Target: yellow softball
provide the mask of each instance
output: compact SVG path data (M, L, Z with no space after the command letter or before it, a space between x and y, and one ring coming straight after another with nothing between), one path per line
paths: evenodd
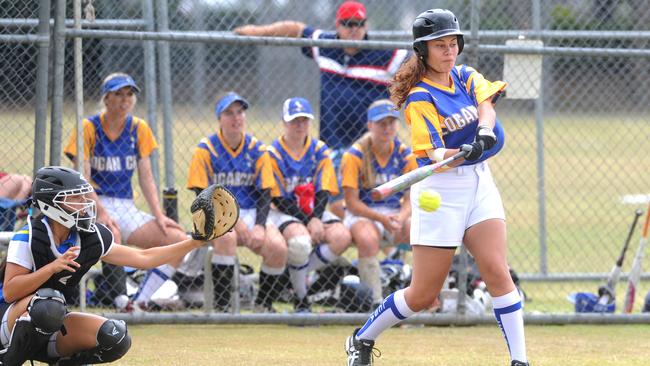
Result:
M433 190L422 190L419 194L418 201L420 208L425 211L430 212L436 211L440 207L441 201L441 197L439 193Z

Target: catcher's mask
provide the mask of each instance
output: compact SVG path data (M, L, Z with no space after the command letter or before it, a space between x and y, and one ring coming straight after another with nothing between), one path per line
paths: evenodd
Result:
M70 229L74 227L79 231L95 232L96 204L92 199L87 198L87 194L93 192L93 188L79 172L69 168L58 166L50 166L39 169L36 173L32 187L32 195L33 205L44 215ZM71 198L80 196L72 202Z

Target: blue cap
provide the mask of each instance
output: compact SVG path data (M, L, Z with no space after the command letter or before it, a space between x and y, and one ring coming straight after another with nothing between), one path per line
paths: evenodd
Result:
M383 118L390 117L400 118L400 114L395 105L391 100L387 99L383 99L373 102L369 107L367 113L367 120L370 122L376 122L383 119Z
M310 119L314 119L313 110L308 100L304 98L298 97L293 97L295 98L290 98L284 101L283 106L282 119L283 117L284 122L289 122L298 117L306 117Z
M242 97L234 92L229 92L218 100L215 106L215 111L217 118L220 118L221 113L229 107L232 103L237 102L241 102L243 109L248 109L249 103Z
M105 81L102 85L101 89L103 94L110 92L114 92L122 88L127 87L131 87L136 93L140 93L140 89L137 85L134 80L131 76L122 74L118 74Z

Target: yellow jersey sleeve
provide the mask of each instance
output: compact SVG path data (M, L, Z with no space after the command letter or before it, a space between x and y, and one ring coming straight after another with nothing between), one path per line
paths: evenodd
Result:
M321 178L316 180L318 183L319 179L322 189L327 191L334 195L338 195L339 191L337 179L332 161L329 155L324 159L322 159L318 165L316 175Z
M136 127L138 152L139 158L145 158L151 155L151 154L158 146L152 131L147 122L137 117L133 117Z
M426 150L440 148L445 146L442 136L442 129L441 125L442 119L437 110L429 93L424 88L416 87L410 92L405 109L405 118L407 123L411 128L411 144L413 152L418 156L426 156Z
M474 69L470 67L466 66L467 71L470 73L468 79L466 83L468 89L473 87L477 102L479 104L488 99L494 95L503 91L506 87L507 83L503 81L497 81L491 82L485 79L483 75ZM469 89L468 92L472 92Z
M269 189L273 190L276 185L273 175L273 171L271 159L269 154L264 146L259 147L264 150L263 154L257 159L256 164L256 170L255 174L256 178L260 179L260 185L261 189Z
M362 163L362 161L359 157L348 151L343 155L341 163L341 177L342 181L341 186L349 188L358 189L359 187L359 181Z
M403 169L403 174L411 171L418 168L418 164L417 163L415 154L411 153L406 157L406 164Z
M84 118L83 123L84 154L84 160L88 160L91 155L91 153L94 149L95 143L95 128L92 122ZM65 155L72 161L77 155L77 150L76 143L77 133L76 128L73 130L67 145L64 150Z
M214 176L214 173L212 168L210 155L209 151L200 147L196 147L193 154L189 167L187 187L188 189L197 188L204 189L209 186L210 178Z
M281 197L282 195L281 187L285 187L284 178L283 174L278 163L278 159L282 159L279 154L272 145L267 148L267 155L268 153L271 169L271 174L273 175L273 179L275 183L271 189L271 193L272 197Z

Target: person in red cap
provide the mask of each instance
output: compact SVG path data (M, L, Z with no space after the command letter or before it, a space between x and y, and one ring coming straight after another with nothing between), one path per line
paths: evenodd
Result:
M337 172L343 154L354 142L364 134L366 126L366 112L369 105L376 100L388 98L388 86L393 76L408 54L407 50L376 50L353 48L336 48L302 47L302 53L307 57L313 58L319 66L321 83L320 110L320 137L332 150L332 156ZM322 39L363 40L368 39L367 13L364 4L354 1L346 1L341 4L336 13L336 32L315 29L301 22L290 20L282 21L266 25L246 25L234 29L235 33L248 36L268 36ZM332 211L343 217L342 195L332 198Z

